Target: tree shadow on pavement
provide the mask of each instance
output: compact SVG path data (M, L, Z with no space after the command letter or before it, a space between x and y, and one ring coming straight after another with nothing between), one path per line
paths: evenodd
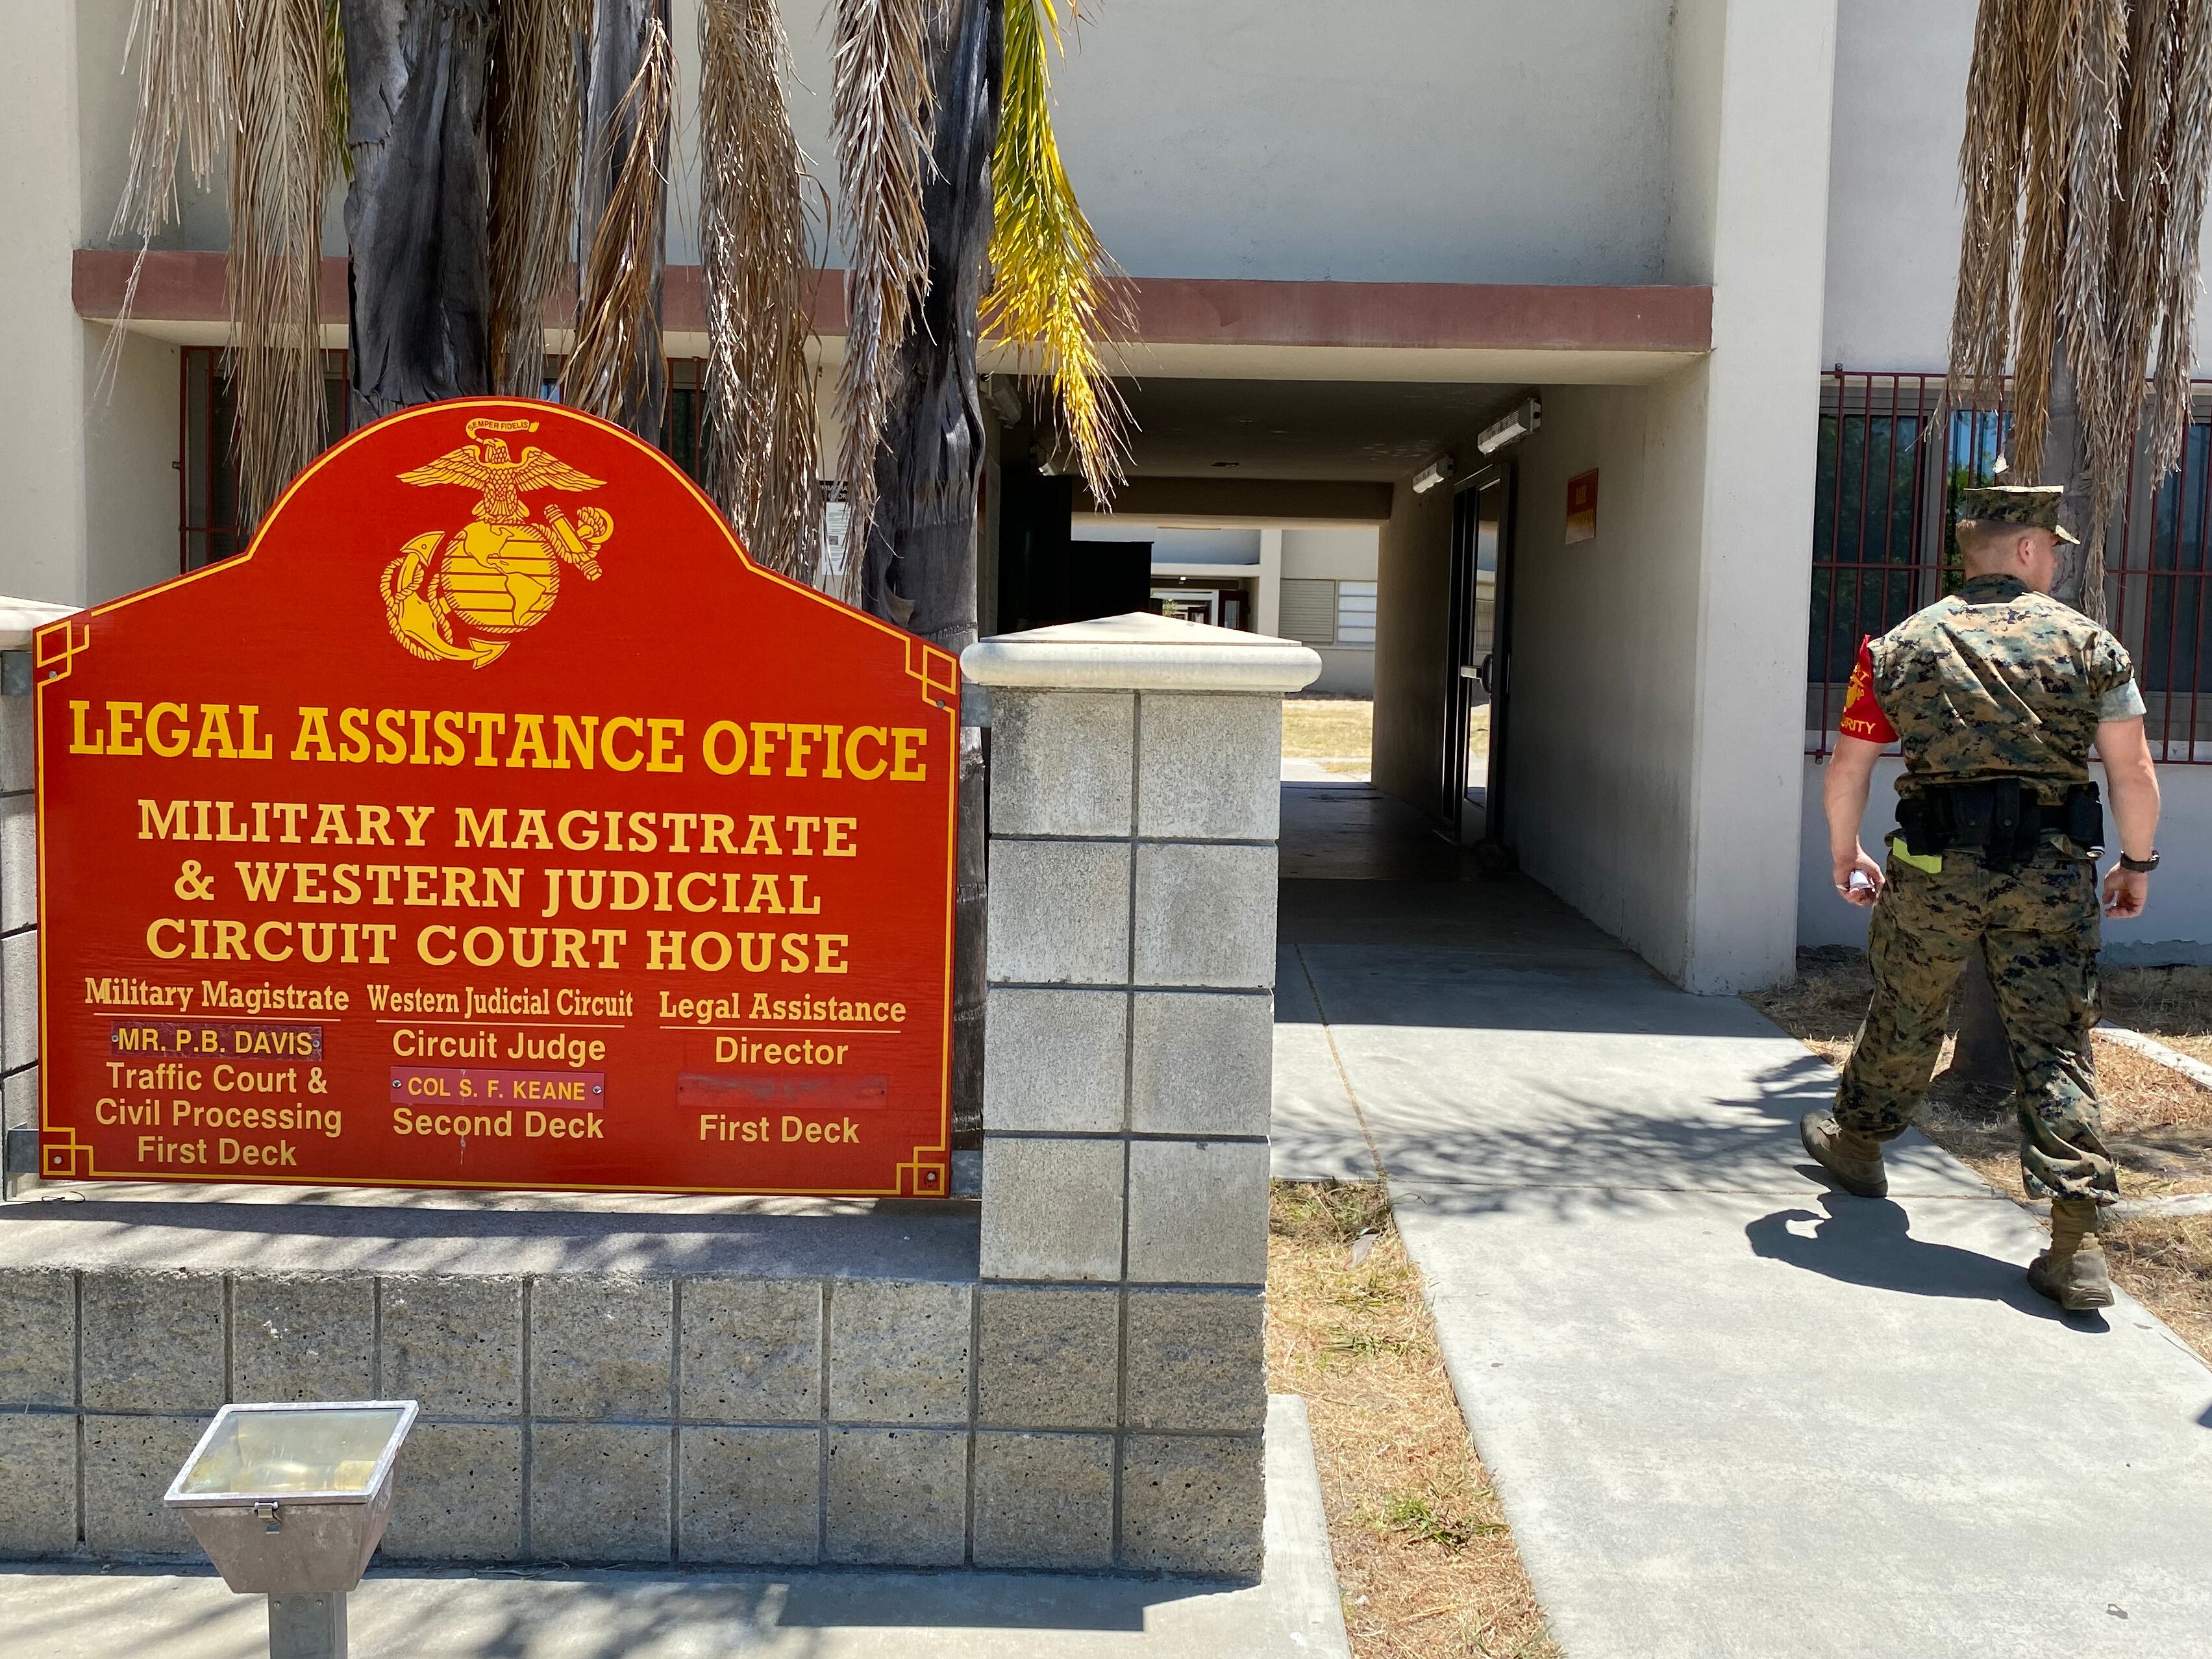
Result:
M1817 1200L1825 1215L1799 1206L1776 1212L1749 1223L1744 1231L1754 1254L1851 1284L1917 1296L1996 1301L2036 1317L2062 1321L2076 1328L2099 1332L2109 1328L2100 1315L2067 1316L2027 1285L2022 1264L2002 1261L1975 1251L1911 1237L1905 1210L1890 1200L1851 1198L1829 1194ZM1809 1235L1796 1229L1804 1223L1814 1224Z

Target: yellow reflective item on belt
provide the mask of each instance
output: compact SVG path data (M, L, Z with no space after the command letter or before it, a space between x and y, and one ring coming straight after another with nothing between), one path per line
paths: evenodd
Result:
M1888 847L1893 857L1903 863L1926 873L1937 874L1942 872L1943 862L1942 854L1916 854L1909 851L1899 837L1893 835L1888 840Z

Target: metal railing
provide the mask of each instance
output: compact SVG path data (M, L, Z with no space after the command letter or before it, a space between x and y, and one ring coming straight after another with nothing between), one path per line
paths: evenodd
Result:
M1823 377L1815 497L1806 717L1806 753L1827 754L1860 639L1881 634L1960 584L1954 532L1959 489L1990 480L2011 427L2007 409L1945 409L1941 374L1833 372ZM2118 524L2107 529L2106 592L2108 623L2130 653L2148 710L2147 726L2154 758L2165 763L2212 763L2212 605L2206 586L2208 544L2212 545L2212 382L2200 383L2179 469L2153 486L2139 453Z

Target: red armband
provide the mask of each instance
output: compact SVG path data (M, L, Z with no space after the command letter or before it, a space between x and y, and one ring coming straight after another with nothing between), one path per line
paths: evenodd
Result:
M1899 735L1882 710L1874 693L1870 638L1863 638L1848 686L1838 730L1842 735L1881 744L1894 742Z

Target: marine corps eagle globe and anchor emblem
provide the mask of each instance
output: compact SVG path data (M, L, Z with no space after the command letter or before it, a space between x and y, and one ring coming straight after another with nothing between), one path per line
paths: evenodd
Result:
M613 533L614 518L602 507L582 507L572 517L555 501L543 503L540 524L532 524L523 495L549 489L575 493L599 489L604 483L530 445L517 461L499 434L534 432L538 423L531 420L477 418L465 423L471 442L398 477L401 482L422 487L453 483L478 490L472 523L457 532L432 531L410 539L381 574L380 587L391 632L401 646L422 659L488 665L507 650L510 639L543 620L558 596L562 563L595 581L601 574L597 555Z

